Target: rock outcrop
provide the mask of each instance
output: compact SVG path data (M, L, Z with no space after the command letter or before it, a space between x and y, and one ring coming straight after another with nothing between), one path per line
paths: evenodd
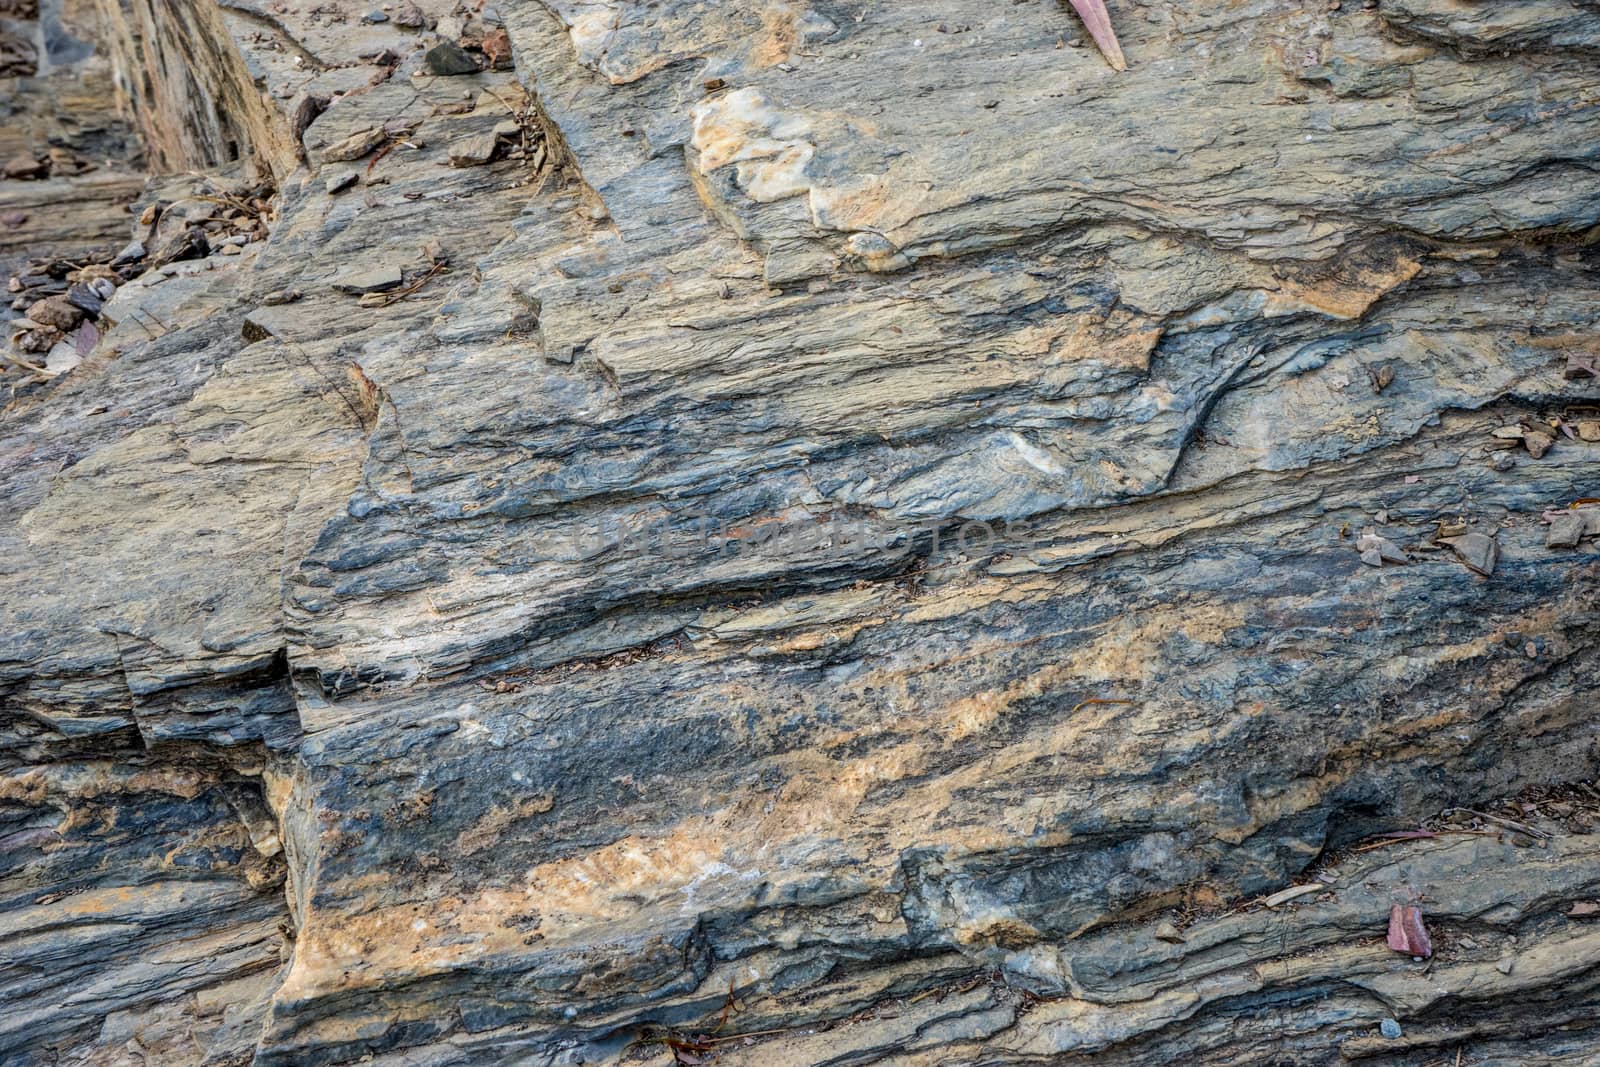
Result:
M81 358L30 370L0 422L0 1061L22 1063L769 1064L1590 1063L1600 1032L1600 332L1600 8L1588 0L1108 3L1130 70L1114 72L1057 2L842 5L821 0L408 3L99 0L100 47L155 171L122 238L137 240ZM1384 944L1392 905L1421 908L1433 955L1415 960Z

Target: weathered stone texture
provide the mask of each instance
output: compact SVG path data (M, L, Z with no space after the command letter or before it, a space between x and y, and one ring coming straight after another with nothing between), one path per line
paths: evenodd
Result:
M109 1063L138 1046L164 1062L584 1063L673 1060L662 1034L710 1033L733 989L742 1006L696 1055L729 1064L1281 1063L1590 1062L1600 1002L1600 932L1573 906L1600 898L1599 523L1548 538L1549 513L1600 495L1600 445L1578 429L1597 417L1600 301L1600 7L1566 0L1109 3L1130 71L1113 72L1057 3L508 2L481 16L445 5L260 4L121 6L188 21L207 60L198 96L157 80L141 113L179 117L173 158L218 150L220 121L280 184L270 239L130 282L106 307L114 326L88 361L0 422L0 930L0 1059ZM1437 952L1419 964L1383 946L1390 904L1422 902ZM1516 793L1530 806L1432 824L1438 836L1360 841ZM445 40L481 73L435 76L424 56ZM153 23L135 35L152 70L179 38ZM1466 536L1491 537L1499 562L1474 573ZM1322 888L1271 908L1254 900L1297 882ZM515 69L494 66L502 27Z

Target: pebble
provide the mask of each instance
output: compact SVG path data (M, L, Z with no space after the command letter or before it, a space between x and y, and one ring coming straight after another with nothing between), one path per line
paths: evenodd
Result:
M58 343L51 348L44 364L47 372L54 376L65 373L79 366L83 361L82 355L71 345L64 343Z
M39 326L16 334L11 339L12 345L24 353L35 354L48 352L58 343L63 332L47 326Z
M157 250L151 261L153 266L162 266L181 261L206 257L210 252L209 242L203 230L195 226L188 226L182 231L175 234Z
M272 306L293 303L299 301L303 294L298 289L287 289L270 292L262 298L262 304Z
M466 167L482 165L491 161L498 145L498 138L492 133L474 135L460 140L452 144L449 149L450 166L455 167Z
M336 194L354 185L360 176L354 171L347 171L328 178L325 184L326 191L331 195Z
M122 249L112 261L112 266L118 266L136 261L143 258L146 254L146 246L140 241L134 240Z
M1529 454L1535 458L1541 458L1554 444L1555 438L1551 435L1535 431L1530 431L1524 434L1522 441Z
M1585 516L1577 512L1568 512L1556 515L1551 520L1546 540L1546 548L1575 548L1587 532L1587 522Z
M80 283L76 283L70 286L66 294L66 300L74 306L91 316L98 316L105 299L95 289L88 285Z
M1468 568L1481 575L1488 576L1494 572L1499 558L1499 551L1497 543L1492 537L1478 532L1470 532L1459 536L1440 539L1441 543L1448 545Z
M1496 968L1502 975L1510 975L1514 967L1514 959L1511 957L1504 957L1497 961Z
M1461 948L1469 951L1478 949L1479 945L1474 939L1469 936L1463 936L1458 943Z
M1154 934L1157 939L1170 943L1181 943L1186 940L1173 922L1169 921L1162 921L1155 929Z
M1396 1020L1390 1019L1383 1019L1380 1023L1379 1029L1382 1036L1388 1039L1393 1040L1399 1039L1403 1033L1401 1026Z
M69 330L85 317L84 310L76 306L64 296L51 296L29 305L24 312L25 317L35 322L64 331Z
M1515 465L1515 461L1509 453L1505 452L1499 452L1494 455L1490 462L1490 464L1494 470L1504 472L1513 469Z
M428 50L424 58L425 67L429 73L441 76L452 76L478 73L478 65L460 46L451 41L444 41Z
M219 252L223 255L231 255L236 256L242 254L243 248L233 244L227 244L220 247Z
M1380 567L1385 563L1406 563L1409 559L1405 552L1391 541L1378 535L1374 529L1367 528L1356 541L1355 546L1363 562L1371 566Z
M381 24L389 21L389 15L381 11L370 11L361 17L361 21L368 24Z
M4 177L22 180L32 180L44 178L48 175L50 168L48 162L42 162L30 154L23 154L12 159L4 165Z
M367 155L385 140L385 133L379 128L370 128L352 134L324 150L324 159L331 162L352 161Z

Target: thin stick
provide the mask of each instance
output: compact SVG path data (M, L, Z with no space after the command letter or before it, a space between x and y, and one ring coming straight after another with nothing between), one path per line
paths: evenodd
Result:
M1084 707L1096 705L1132 705L1134 701L1126 699L1098 698L1088 698L1078 703L1069 711L1069 715L1073 714Z
M35 365L15 356L0 350L0 357L17 366L34 373L49 376L49 371L44 367Z
M1522 823L1466 808L1453 808L1443 814L1447 815L1453 812L1463 812L1489 821L1511 830L1528 834L1540 838L1550 838L1550 834Z
M431 269L424 276L407 288L387 297L380 303L372 305L378 307L387 307L410 295L416 293L434 277L446 271L445 265L441 263L434 263Z

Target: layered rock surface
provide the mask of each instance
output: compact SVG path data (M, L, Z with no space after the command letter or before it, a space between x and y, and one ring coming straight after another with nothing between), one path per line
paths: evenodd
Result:
M116 291L104 340L81 367L11 404L0 427L6 522L0 525L0 1059L26 1062L668 1063L1396 1062L1589 1063L1600 996L1597 850L1600 521L1560 548L1551 521L1599 492L1600 7L1561 0L1109 4L1131 69L1112 72L1064 4L526 3L483 8L136 1L104 8L120 85L159 167L257 166L280 190L267 241L154 271ZM1351 849L1364 837L1520 792L1528 805L1432 836ZM1390 904L1418 902L1432 922L1437 955L1417 963L1382 946ZM1324 887L1274 907L1247 902L1298 882ZM169 79L182 40L195 92ZM462 55L482 73L435 74Z

